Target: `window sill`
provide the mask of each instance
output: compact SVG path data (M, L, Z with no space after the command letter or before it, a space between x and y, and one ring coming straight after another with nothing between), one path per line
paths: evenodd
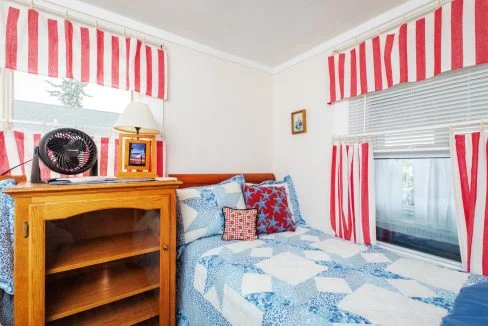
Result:
M408 258L412 258L420 260L442 266L448 268L456 270L463 270L462 265L460 262L448 259L443 258L428 254L413 250L383 242L379 241L377 243L378 247L388 250L400 255Z

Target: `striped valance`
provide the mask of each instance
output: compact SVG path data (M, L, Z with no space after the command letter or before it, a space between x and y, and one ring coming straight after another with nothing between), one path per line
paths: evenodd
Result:
M57 17L25 7L7 3L3 3L1 8L0 25L0 67L53 77L58 77L74 79L83 82L88 82L120 89L130 90L146 95L166 100L167 92L166 54L163 48L151 46L136 38L119 36L97 28L80 25L67 19Z
M392 32L377 36L361 43L354 48L328 57L328 74L330 83L327 94L329 103L375 91L382 91L400 83L420 81L437 75L444 72L460 68L488 62L488 0L453 0L424 17L404 24Z

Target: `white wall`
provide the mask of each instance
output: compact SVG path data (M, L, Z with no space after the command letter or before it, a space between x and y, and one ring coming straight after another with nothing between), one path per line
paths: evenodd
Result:
M177 45L168 44L168 66L169 76L168 99L164 104L164 128L167 144L167 172L172 173L185 173L268 172L272 171L272 154L271 149L272 127L272 75Z
M347 119L348 113L347 102L341 102L331 106L326 104L327 77L325 71L326 57L324 53L309 59L275 75L273 81L273 168L278 178L290 173L293 178L298 194L304 219L311 225L327 232L331 231L329 216L330 155L333 134L345 134L347 130ZM307 109L307 134L291 135L290 113L303 108Z

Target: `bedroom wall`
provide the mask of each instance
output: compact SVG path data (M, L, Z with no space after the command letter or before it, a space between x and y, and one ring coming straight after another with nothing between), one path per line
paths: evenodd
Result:
M278 178L288 174L292 175L298 194L303 214L307 223L326 232L331 232L328 214L329 209L330 161L331 142L333 134L344 134L347 130L347 119L348 113L347 102L341 102L329 107L325 102L327 88L325 69L326 58L325 54L320 54L273 76L273 169ZM291 135L290 118L290 113L303 108L307 109L307 134Z
M164 104L164 126L167 144L167 171L171 173L250 172L272 172L272 162L271 140L272 134L272 75L174 44L168 44L169 72L168 99Z

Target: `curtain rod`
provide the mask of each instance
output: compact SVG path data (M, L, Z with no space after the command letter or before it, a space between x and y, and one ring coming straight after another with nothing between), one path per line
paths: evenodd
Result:
M337 140L353 138L360 138L376 136L405 133L408 132L420 131L436 129L448 128L466 126L474 125L478 124L482 125L488 123L488 119L483 119L481 120L474 120L462 122L454 123L441 124L430 126L399 129L392 131L383 131L367 133L356 134L346 135L334 135L332 140Z
M371 29L357 36L349 38L333 48L334 54L347 50L359 44L364 41L376 36L384 33L392 29L397 27L402 24L420 17L424 15L434 9L436 9L450 2L456 0L434 0L414 9L411 10L405 14L400 17L396 17L391 19L379 26L373 29Z
M120 36L129 37L135 37L143 40L147 44L164 48L164 40L160 37L135 29L126 27L126 26L91 15L47 0L42 1L50 5L40 5L33 0L7 0L7 2L13 2L36 9L37 8L44 12L71 20L75 22L93 27L102 29ZM73 16L73 13L77 15L81 15L85 17L85 20L81 17ZM147 39L156 39L159 41L153 41Z

